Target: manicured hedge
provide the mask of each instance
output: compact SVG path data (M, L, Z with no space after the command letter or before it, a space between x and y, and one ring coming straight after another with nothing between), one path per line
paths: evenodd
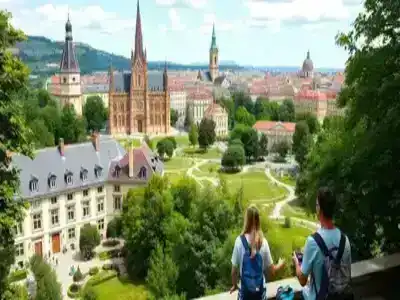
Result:
M68 297L73 298L77 298L79 296L81 288L81 286L75 283L74 283L70 285L67 292Z
M101 244L105 247L114 247L120 244L120 241L118 240L112 239L110 239L105 241Z
M117 277L117 272L113 271L115 270L111 270L109 271L102 271L99 273L93 276L87 283L87 285L95 286L109 280L114 278Z
M117 258L117 257L121 256L121 249L114 249L112 250L104 251L99 253L98 256L100 260L105 260L113 258Z
M95 275L99 273L99 268L97 267L92 267L91 269L90 267L89 273L91 276Z
M27 270L23 269L19 270L17 270L11 273L9 277L9 283L11 283L22 280L27 278Z

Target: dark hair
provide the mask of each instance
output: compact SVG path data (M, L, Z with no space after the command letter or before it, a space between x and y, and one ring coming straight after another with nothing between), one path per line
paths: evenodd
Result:
M318 191L317 198L320 210L324 217L328 219L333 219L336 203L336 199L332 191L329 189L325 187L321 187Z

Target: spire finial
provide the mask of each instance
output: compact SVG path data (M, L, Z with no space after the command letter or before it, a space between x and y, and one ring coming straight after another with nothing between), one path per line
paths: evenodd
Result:
M310 59L310 51L308 49L307 54L307 59Z

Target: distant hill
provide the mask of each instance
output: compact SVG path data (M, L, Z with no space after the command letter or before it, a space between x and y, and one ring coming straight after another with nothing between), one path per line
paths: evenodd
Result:
M18 43L16 48L12 51L19 56L30 68L33 74L38 75L49 75L57 72L63 49L64 41L54 41L42 36L28 36L27 41ZM104 71L108 69L111 62L115 70L128 70L130 67L130 59L120 55L117 55L93 48L89 45L82 43L75 43L75 48L82 74L91 73L97 71ZM204 69L208 68L207 64L195 64L185 65L168 62L168 68L177 70L190 69ZM161 61L148 62L148 69L163 69L165 62ZM239 68L234 62L227 62L226 66L220 65L221 69L230 68Z

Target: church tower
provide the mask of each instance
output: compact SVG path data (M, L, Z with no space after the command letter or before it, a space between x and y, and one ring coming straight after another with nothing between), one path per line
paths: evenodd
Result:
M59 96L61 107L65 105L70 104L74 106L77 115L82 115L82 98L81 87L80 70L74 47L72 33L72 27L68 14L68 19L66 23L65 28L66 34L64 47L60 64L60 94Z
M218 57L218 49L216 43L215 25L213 23L213 28L211 45L209 53L209 69L211 80L213 83L215 79L216 77L217 79L219 72L219 66Z

